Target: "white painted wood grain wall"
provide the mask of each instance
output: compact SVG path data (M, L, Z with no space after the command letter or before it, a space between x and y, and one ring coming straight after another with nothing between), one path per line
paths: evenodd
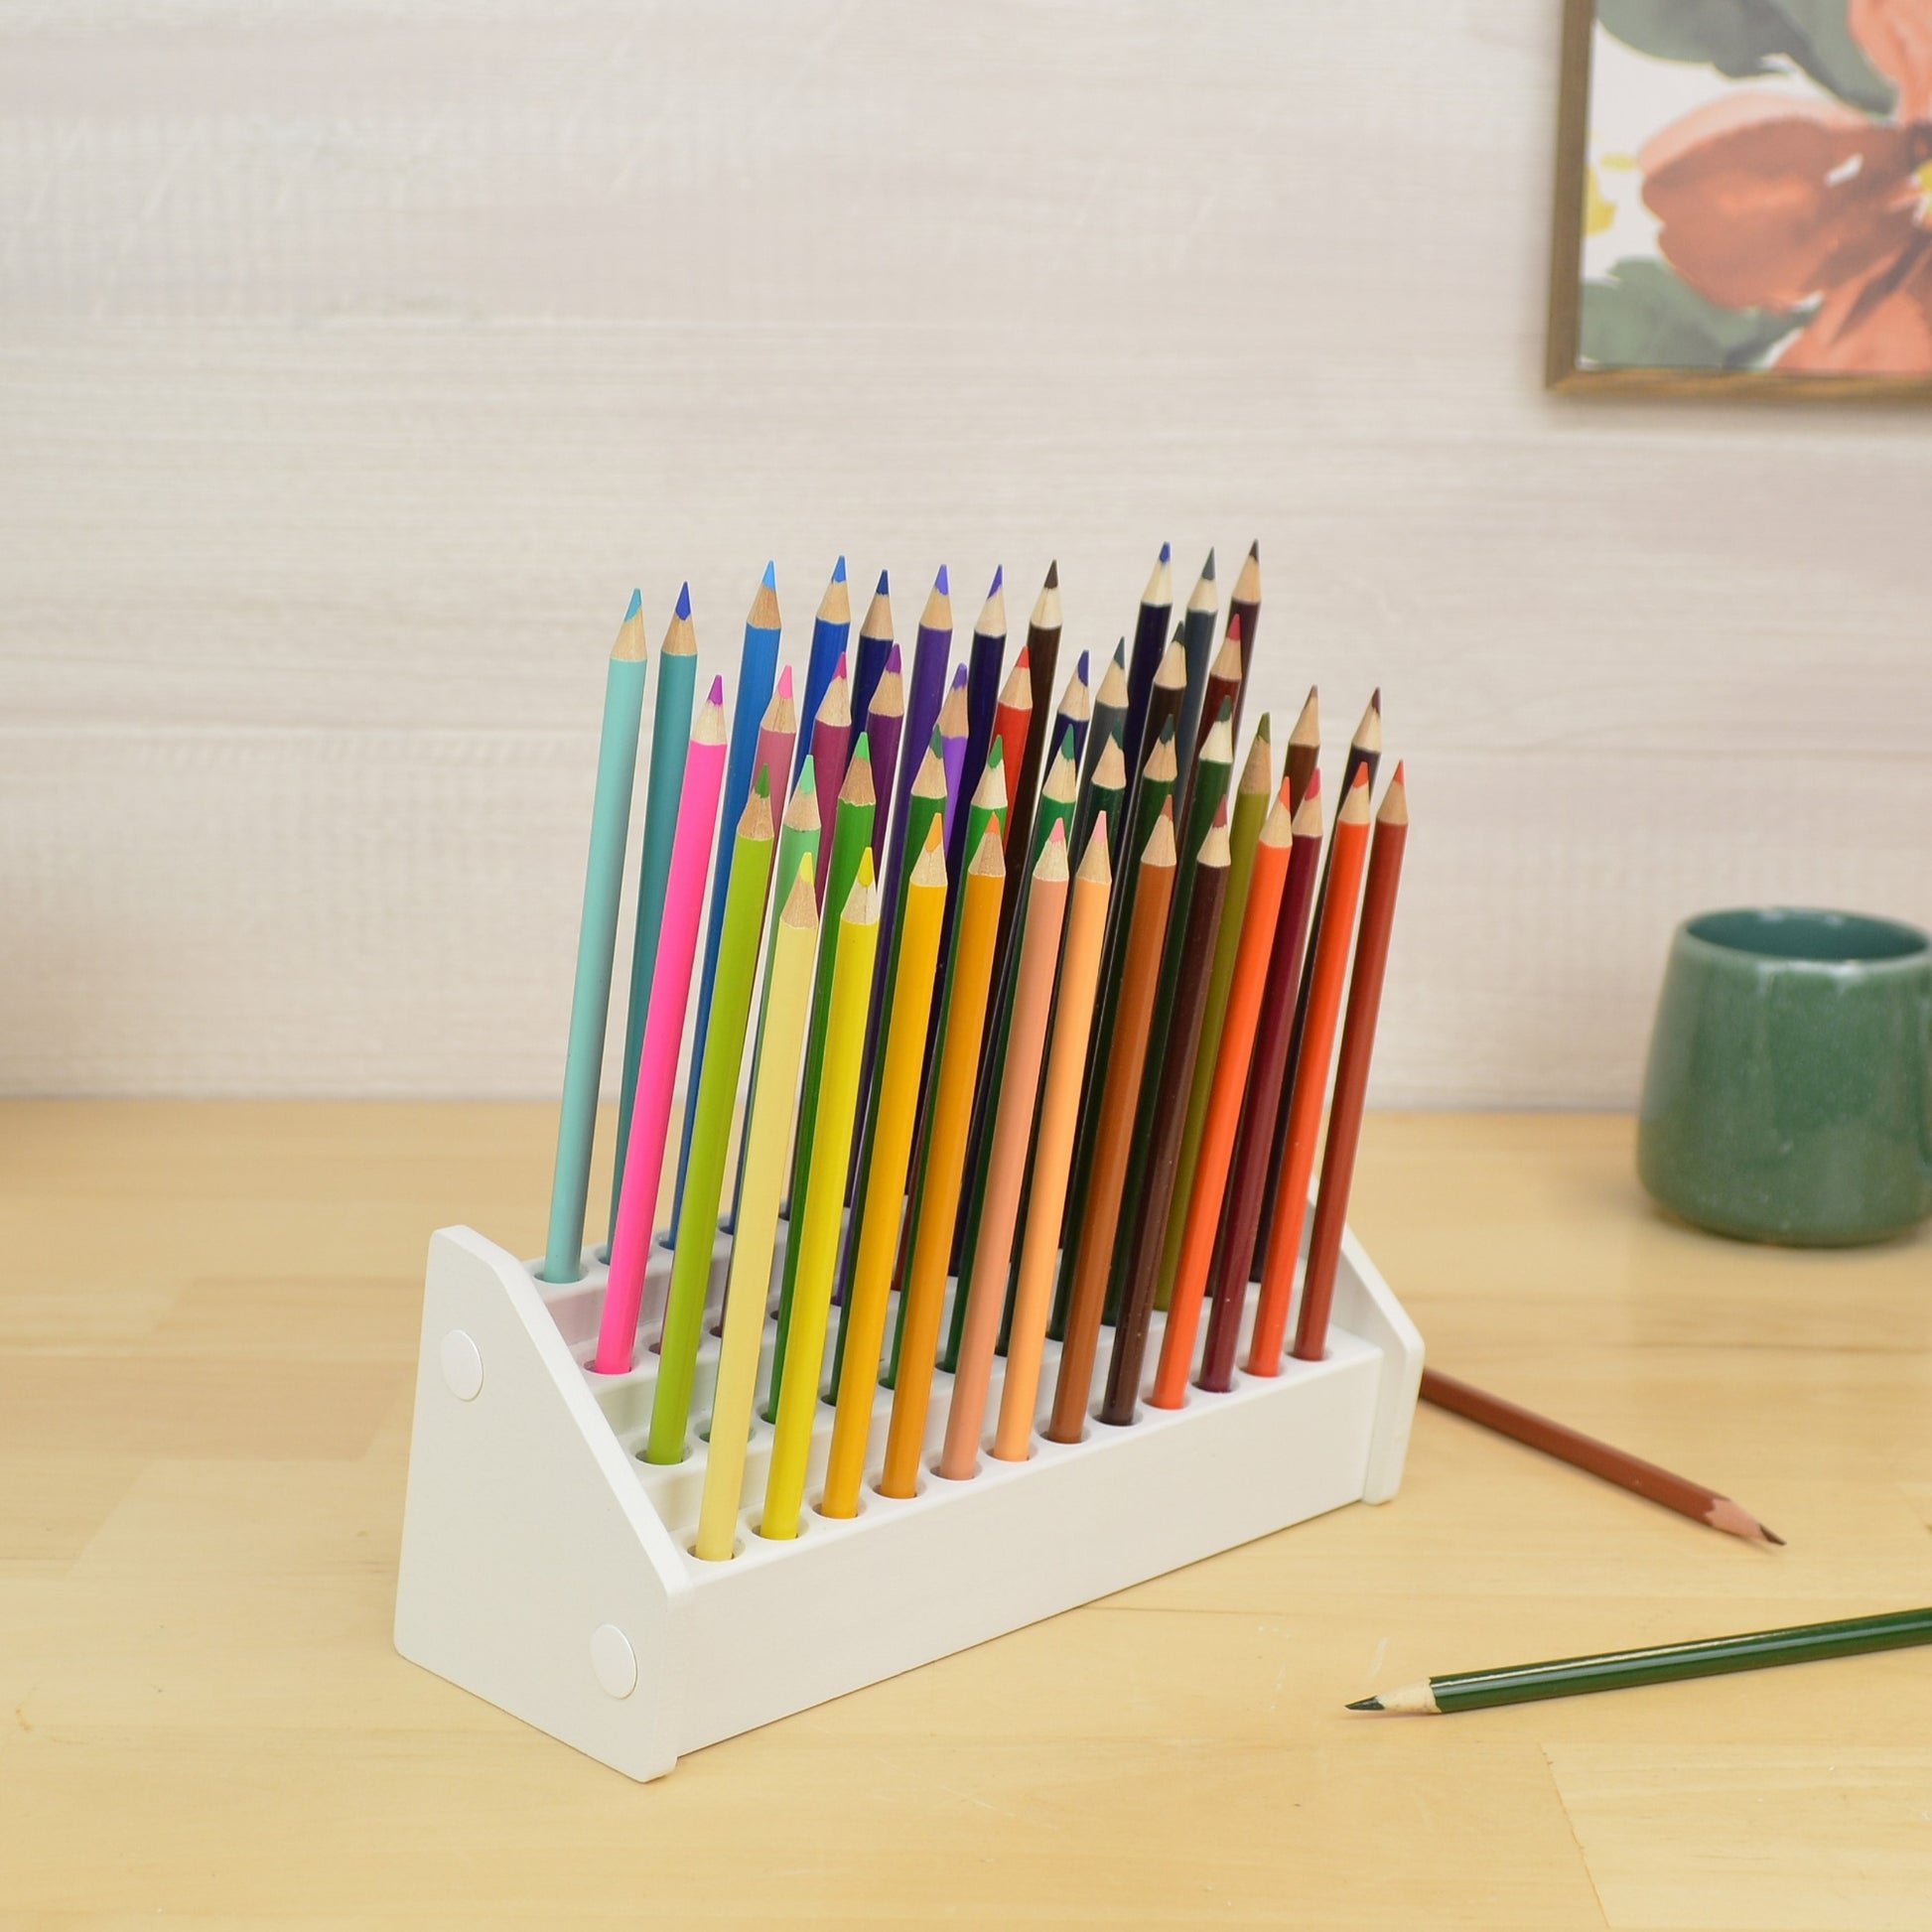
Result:
M1377 680L1418 814L1377 1078L1385 1102L1627 1102L1670 923L1709 903L1772 897L1932 916L1927 423L1911 412L1558 402L1538 390L1558 29L1556 0L1386 0L1384 5L692 5L432 0L11 0L0 20L0 1080L19 1091L545 1094L559 1073L604 652L633 581L660 621L688 573L707 648L730 655L759 567L774 554L795 653L833 553L894 570L904 628L937 560L954 566L964 623L996 559L1026 592L1058 554L1072 645L1111 646L1164 535L1185 566L1260 534L1268 570L1260 693L1280 718L1318 677L1335 750Z

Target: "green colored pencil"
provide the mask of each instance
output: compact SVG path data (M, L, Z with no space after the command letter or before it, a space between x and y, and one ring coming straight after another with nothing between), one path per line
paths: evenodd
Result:
M788 902L793 887L807 858L816 869L821 838L821 823L816 798L814 762L808 751L801 766L779 830L772 904L780 909ZM770 1006L770 984L776 950L775 944L766 947L749 1092L756 1093L759 1062L764 1036L765 1015ZM741 1136L740 1157L732 1193L732 1228L736 1229L738 1200L742 1194L750 1135Z
M962 1200L951 1270L961 1283L972 1279L999 1101L1017 992L1021 946L1013 944L1001 966L996 1009L990 1017L977 1080ZM1038 812L1031 829L1031 849L1015 913L1014 930L1024 932L1033 872L1039 863L1054 826L1061 826L1064 839L1076 804L1077 771L1071 755L1063 751L1055 761L1040 795ZM953 1372L964 1328L966 1295L956 1294L949 1329L941 1348L939 1366Z
M638 1075L640 1053L661 927L694 708L697 659L688 583L681 588L674 613L660 650L647 773L647 798L640 853L621 1080L608 1239L614 1235Z
M634 590L609 661L552 1189L542 1280L554 1283L574 1282L581 1275L584 1226L622 883L622 870L647 669L640 595Z
M774 852L767 775L760 769L738 826L722 924L718 968L706 1030L706 1050L694 1114L691 1164L687 1172L687 1208L675 1242L661 1342L661 1353L645 1454L652 1464L675 1463L683 1459L693 1381L717 1238L718 1215Z
M1261 829L1274 802L1270 723L1267 714L1262 715L1236 791L1230 826L1230 865L1199 1034L1194 1072L1181 1139L1155 1304L1162 1311L1168 1309L1185 1228L1186 1208L1200 1147Z
M1121 989L1127 936L1131 931L1139 866L1126 864L1116 874L1085 1072L1073 1161L1062 1217L1062 1251L1073 1247L1083 1222L1096 1142L1096 1118L1101 1102L1106 1054L1110 1051ZM1136 827L1126 851L1139 856L1174 791L1177 775L1174 721L1168 717L1146 761L1128 809ZM1053 1339L1062 1339L1073 1268L1063 1266L1058 1276L1048 1333Z
M1442 1676L1347 1705L1348 1710L1434 1715L1807 1662L1932 1643L1932 1608L1917 1609L1550 1661L1522 1666Z
M837 954L844 916L822 920L788 1195L795 1215L802 1212L809 1173ZM849 902L863 857L870 854L876 805L868 738L862 733L855 744L838 799L825 905L843 907ZM800 1245L787 1237L765 1417L774 1421L778 1408Z
M1137 1105L1123 1199L1138 1202L1147 1183L1149 1155L1158 1115L1162 1078L1180 974L1188 952L1185 946L1193 887L1201 846L1225 803L1232 766L1231 699L1203 740L1187 793L1187 827L1179 852L1154 1008L1151 1017L1145 1072ZM1110 1271L1105 1319L1115 1320L1133 1256L1135 1216L1121 1215Z

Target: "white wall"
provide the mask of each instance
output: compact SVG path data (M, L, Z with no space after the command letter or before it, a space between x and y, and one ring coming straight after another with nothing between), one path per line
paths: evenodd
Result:
M559 1076L604 654L633 581L659 628L680 576L692 578L707 656L728 669L758 569L774 554L795 654L833 553L894 571L903 635L939 558L955 569L963 628L996 559L1028 598L1050 553L1060 558L1071 646L1111 647L1165 535L1184 569L1260 534L1268 573L1259 692L1282 726L1315 677L1336 751L1377 680L1417 814L1377 1074L1383 1101L1628 1101L1669 924L1696 906L1768 897L1932 916L1932 654L1924 647L1932 446L1913 412L1556 401L1538 391L1558 36L1556 0L1157 6L452 4L450 0L11 0L0 24L0 1086L26 1091L547 1094Z

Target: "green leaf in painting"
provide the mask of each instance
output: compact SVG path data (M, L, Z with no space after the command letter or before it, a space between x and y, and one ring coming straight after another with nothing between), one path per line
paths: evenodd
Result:
M1847 0L1597 0L1597 19L1607 32L1637 51L1670 61L1704 63L1732 77L1749 77L1799 69L1839 98L1873 114L1889 113L1895 101L1894 88L1869 66L1847 26Z
M1807 319L1803 312L1778 314L1759 309L1731 310L1713 305L1690 288L1665 263L1632 258L1615 264L1607 280L1585 280L1582 290L1579 349L1584 361L1598 366L1720 370L1751 368Z

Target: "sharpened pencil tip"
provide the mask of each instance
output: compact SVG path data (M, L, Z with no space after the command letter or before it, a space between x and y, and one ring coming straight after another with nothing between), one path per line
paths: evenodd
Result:
M1164 564L1170 563L1172 559L1172 547L1170 542L1164 540L1160 550L1159 561Z
M955 667L949 688L953 691L964 689L968 682L969 676L968 667L964 662Z
M1049 562L1043 587L1047 589L1056 589L1059 584L1056 559Z
M1076 663L1076 670L1079 681L1083 684L1090 683L1090 659L1088 651L1083 649L1079 654Z
M691 613L691 600L688 582L684 582L681 587L675 608L675 615L680 619L689 620Z
M1370 1697L1361 1700L1349 1703L1345 1708L1350 1711L1381 1711L1383 1707L1379 1699L1375 1697Z
M624 621L627 621L639 616L641 609L641 591L634 588L625 612Z
M1259 563L1259 543L1257 538L1251 544L1248 555L1251 560Z
M997 565L988 593L989 598L1002 590L1004 581L1003 565Z
M722 705L724 693L724 682L722 674L715 676L713 684L708 695L708 703Z
M949 579L946 565L942 563L938 568L934 582L934 587L940 596L949 596Z
M1216 571L1214 550L1210 548L1202 568L1201 577L1210 582L1215 580Z
M786 701L791 701L794 696L793 674L791 665L787 664L781 668L775 694Z
M1758 1527L1761 1536L1767 1543L1779 1547L1786 1547L1786 1540L1768 1527L1760 1523Z
M886 666L887 672L894 674L902 674L902 661L900 649L896 642L890 648Z
M879 596L889 595L890 590L888 569L882 568L879 577L875 594Z
M766 589L775 590L775 560L768 560L761 578L761 586Z
M832 576L832 582L844 583L847 578L847 564L845 556L841 554L837 559Z

